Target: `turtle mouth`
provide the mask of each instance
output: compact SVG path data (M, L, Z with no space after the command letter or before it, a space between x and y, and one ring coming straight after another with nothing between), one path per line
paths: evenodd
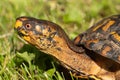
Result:
M28 36L28 35L24 28L22 27L17 27L19 28L14 28L14 29L18 34L20 37L27 36Z
M20 37L27 36L19 31L17 31L17 32Z

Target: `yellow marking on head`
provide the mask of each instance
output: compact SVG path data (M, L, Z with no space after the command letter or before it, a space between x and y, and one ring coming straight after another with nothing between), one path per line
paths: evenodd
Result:
M15 28L21 27L22 25L22 21L18 20L17 20L15 24Z
M30 37L28 36L23 36L23 39L29 42L30 42Z
M25 35L27 35L27 34L24 30L20 30L21 33Z
M115 21L109 21L105 26L104 25L102 29L105 31L107 31L109 27L115 23Z

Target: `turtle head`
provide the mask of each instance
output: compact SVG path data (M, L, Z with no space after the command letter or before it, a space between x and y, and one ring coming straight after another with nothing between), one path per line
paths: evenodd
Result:
M65 38L63 38L67 36L66 35L64 31L56 24L52 22L44 20L42 20L30 17L20 17L16 19L15 27L14 28L18 33L19 36L26 41L31 44L35 46L41 50L47 50L51 48L53 48L59 50L61 49L61 46L65 45L63 46L67 45L66 42Z

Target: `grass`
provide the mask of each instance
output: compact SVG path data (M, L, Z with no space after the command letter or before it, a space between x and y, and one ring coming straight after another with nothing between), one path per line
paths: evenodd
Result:
M65 80L65 76L61 71L60 73L58 69L59 65L52 57L45 54L39 51L35 48L34 47L27 44L19 39L14 31L13 26L14 28L15 19L20 16L30 16L38 18L52 21L60 25L64 29L71 39L72 39L80 33L84 32L87 29L96 22L104 17L106 17L115 14L119 14L120 12L120 1L118 0L82 0L80 1L74 0L28 0L4 0L0 1L0 80L49 80Z

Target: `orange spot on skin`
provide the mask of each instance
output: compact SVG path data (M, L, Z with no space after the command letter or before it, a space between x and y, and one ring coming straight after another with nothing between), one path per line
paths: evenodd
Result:
M28 36L23 36L23 39L29 42L30 42L30 37Z
M15 28L17 28L22 26L22 22L19 20L17 20L15 24Z
M106 56L108 51L112 50L111 49L111 47L110 46L106 46L104 49L103 51L102 49L102 55Z
M102 29L105 31L107 31L109 27L115 23L115 21L109 21L105 26L104 25Z

